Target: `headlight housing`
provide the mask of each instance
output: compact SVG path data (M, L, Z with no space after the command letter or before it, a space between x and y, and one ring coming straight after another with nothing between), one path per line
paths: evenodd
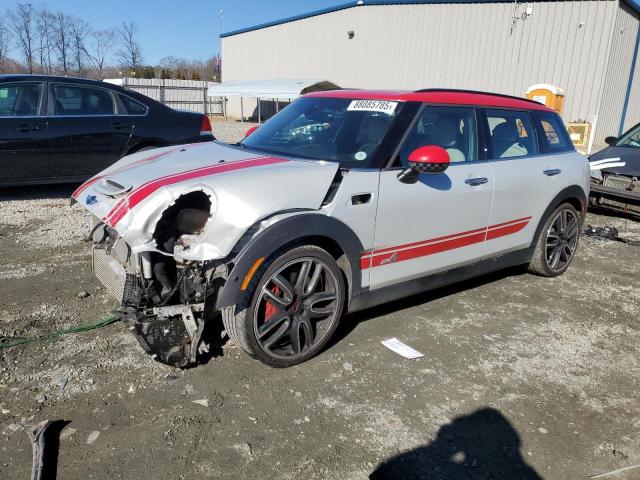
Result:
M591 178L599 181L603 181L603 177L602 173L600 169L593 169L592 167L590 174Z

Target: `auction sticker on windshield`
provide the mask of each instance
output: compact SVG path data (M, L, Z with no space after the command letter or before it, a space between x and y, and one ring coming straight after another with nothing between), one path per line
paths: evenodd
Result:
M389 115L393 114L398 103L398 102L383 101L377 100L353 100L348 107L346 111L364 111L384 113Z

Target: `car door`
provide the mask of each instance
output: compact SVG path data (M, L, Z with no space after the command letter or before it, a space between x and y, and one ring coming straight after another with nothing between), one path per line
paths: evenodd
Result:
M537 227L544 212L557 194L566 186L566 173L561 155L542 151L539 144L540 133L536 127L532 113L527 111L486 109L485 114L489 163L493 170L495 184L493 205L490 219L486 245L487 255L496 255L528 247L531 243Z
M487 162L479 159L476 109L464 107L424 106L405 139L392 168L383 170L380 174L378 206L375 227L374 249L363 255L362 266L370 269L371 289L380 288L477 261L484 256L484 239L490 213L493 185L492 171ZM410 184L401 182L397 176L406 166L409 153L416 148L426 145L436 145L446 149L451 159L450 167L441 174L420 174L417 182Z
M44 82L17 82L0 84L0 184L12 184L52 176L48 157L47 130L46 120L41 114L44 101Z
M127 114L119 115L119 104L113 94L109 89L79 84L52 83L50 87L49 120L50 157L53 165L59 175L76 178L90 176L106 168L121 157L131 133L131 122Z

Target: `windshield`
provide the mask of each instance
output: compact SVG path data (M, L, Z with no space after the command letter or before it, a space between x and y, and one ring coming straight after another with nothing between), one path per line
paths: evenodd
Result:
M266 153L338 162L347 167L371 167L375 153L401 109L401 103L397 102L373 100L357 100L338 98L322 98L306 97L297 100L266 122L257 130L241 142L241 146L261 151Z
M639 125L632 129L624 135L617 141L616 146L621 147L625 147L640 148L640 125Z

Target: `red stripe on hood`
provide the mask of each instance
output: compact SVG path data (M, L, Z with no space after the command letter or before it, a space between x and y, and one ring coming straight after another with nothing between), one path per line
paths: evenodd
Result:
M107 174L103 175L97 175L84 183L73 192L72 197L77 200L77 198L84 190L97 181L101 179L130 169L140 165L141 164L153 161L168 155L177 151L198 146L202 146L207 144L205 141L200 143L190 144L184 144L170 150L156 153L138 160L126 165L121 168L111 171Z
M124 199L119 202L115 206L103 220L115 227L119 222L128 212L154 192L163 187L170 185L203 177L249 168L270 165L287 162L288 160L280 158L266 157L260 157L251 159L237 161L230 163L223 163L174 174L152 180L142 185L134 190Z

